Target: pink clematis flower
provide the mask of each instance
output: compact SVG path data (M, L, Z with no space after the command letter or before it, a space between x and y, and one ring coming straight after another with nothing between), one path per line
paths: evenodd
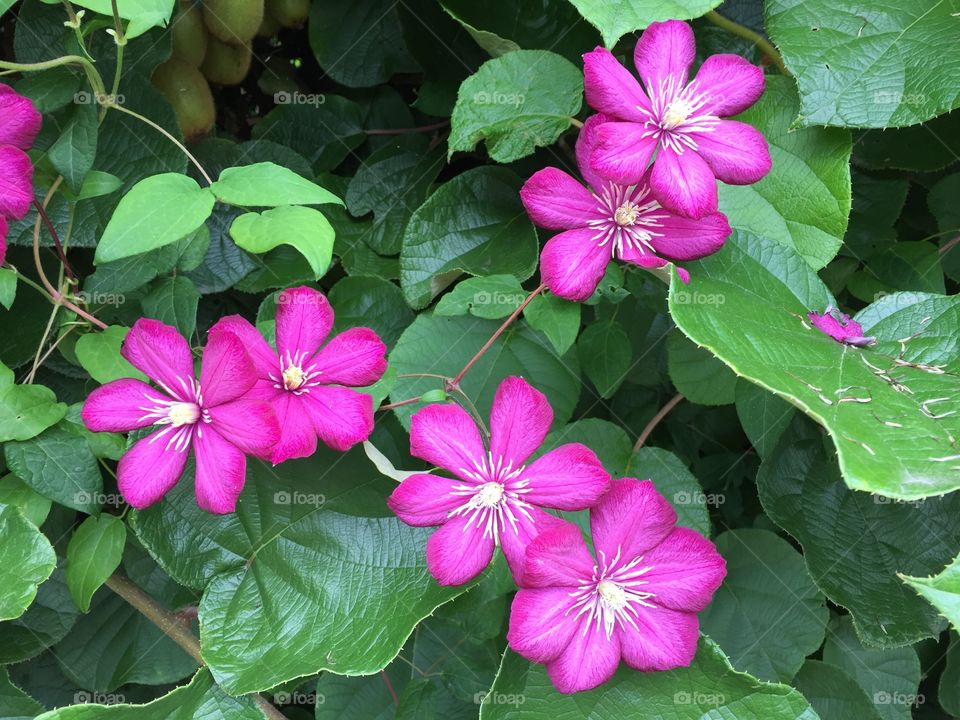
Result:
M335 450L344 451L368 438L373 429L373 401L371 396L351 389L370 385L378 381L386 370L385 345L373 330L364 327L352 328L332 338L324 345L334 323L334 312L325 296L312 288L302 286L282 291L278 297L276 319L276 352L250 322L239 316L230 316L217 321L210 333L228 332L240 338L254 363L258 379L248 396L269 402L274 406L282 434L270 457L274 464L293 458L309 457L316 451L318 438Z
M265 456L279 437L279 429L272 408L266 403L243 398L257 380L253 365L238 338L225 334L213 335L204 349L199 382L195 379L192 352L187 342L176 329L156 320L138 319L122 344L121 355L158 385L159 390L137 379L117 379L93 391L84 404L81 416L87 428L96 432L123 432L159 425L159 429L136 442L118 463L118 486L125 500L135 508L145 508L159 501L175 484L184 470L191 447L196 461L195 486L197 505L211 513L232 513L245 482L247 454Z
M593 506L608 488L611 479L592 450L578 443L564 444L525 466L528 459L544 440L554 417L546 397L520 377L508 377L498 387L491 411L489 448L485 448L475 421L459 405L430 405L414 414L411 423L411 453L453 474L457 479L423 473L406 478L388 498L388 505L405 523L415 526L441 526L427 541L427 561L431 574L442 585L460 585L476 577L491 561L495 546L500 545L516 580L521 577L525 548L539 532L565 522L540 507L572 511Z
M586 100L594 108L618 120L600 128L598 144L591 157L592 168L605 177L626 186L640 181L656 151L656 156L649 179L654 197L666 208L689 217L700 218L718 209L716 180L738 185L755 183L766 175L772 164L767 144L760 131L742 122L720 119L742 112L756 102L764 90L764 72L738 55L720 54L708 57L693 80L688 83L688 74L695 55L694 35L688 23L673 20L649 25L635 47L634 63L647 92L607 49L599 48L584 55Z
M814 327L838 342L858 347L870 346L876 342L876 337L864 337L861 324L851 319L849 315L843 313L829 305L823 314L814 311L808 312L808 318Z
M23 219L33 201L33 165L25 150L29 149L40 129L42 117L29 99L18 94L7 85L0 83L0 265L4 261L6 249L6 237L8 229L8 219Z
M639 671L660 671L689 665L695 655L699 632L697 613L706 607L726 574L726 564L711 542L693 530L675 526L678 517L668 501L649 482L626 478L613 481L611 489L590 512L591 535L599 561L593 559L578 528L570 523L545 531L530 544L526 552L524 583L513 601L507 638L512 649L529 660L545 664L551 680L560 692L571 693L595 688L612 677L621 659Z
M546 243L541 254L541 277L554 295L575 301L585 301L596 289L610 260L614 257L647 268L663 267L670 260L694 260L713 253L722 247L731 230L725 215L711 212L700 219L682 217L664 208L653 198L649 182L649 171L643 173L636 184L624 185L605 180L594 172L589 161L604 127L612 123L608 117L598 113L587 120L577 140L576 153L580 171L590 186L589 190L564 171L550 167L540 170L528 179L520 191L521 199L534 222L545 228L565 230ZM681 268L681 277L686 283L690 276Z

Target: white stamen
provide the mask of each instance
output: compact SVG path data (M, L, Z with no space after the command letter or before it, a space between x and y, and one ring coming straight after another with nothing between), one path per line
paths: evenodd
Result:
M518 515L533 521L529 504L521 498L530 491L528 480L518 479L525 469L522 465L514 470L512 461L507 461L502 457L494 457L489 451L486 458L473 459L473 468L460 468L460 474L471 480L473 484L461 483L453 487L451 494L468 498L465 502L448 513L448 517L467 516L463 531L472 526L483 529L483 536L491 538L499 545L500 535L508 524L515 534L519 534Z
M642 561L642 555L623 565L619 564L622 547L618 546L617 555L608 563L603 552L599 551L600 563L594 566L591 578L581 580L576 591L569 594L576 600L566 614L576 610L575 619L586 617L583 627L583 636L588 633L592 624L598 631L602 625L607 639L611 637L615 627L626 624L636 629L637 605L651 608L656 606L647 600L656 597L654 593L638 589L648 583L640 578L651 570L652 566L638 567Z

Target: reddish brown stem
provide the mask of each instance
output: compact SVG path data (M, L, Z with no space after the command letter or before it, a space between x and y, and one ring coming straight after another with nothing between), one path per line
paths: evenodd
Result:
M382 405L379 408L380 411L385 411L412 404L419 402L421 399L421 395L416 397L407 399L388 404Z
M646 425L637 440L633 448L634 452L642 448L649 436L655 428L672 409L684 398L683 394L678 393L665 404Z
M383 680L386 685L395 705L399 706L399 698L393 685L386 671L381 669L380 674Z
M63 267L66 274L71 280L76 279L76 276L66 257L62 244L56 231L46 212L45 207L38 201L34 198L33 203L49 232L53 240L58 258Z

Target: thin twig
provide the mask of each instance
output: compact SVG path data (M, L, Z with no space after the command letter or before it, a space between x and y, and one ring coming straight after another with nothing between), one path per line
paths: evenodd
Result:
M753 43L773 62L784 75L791 75L790 71L786 68L782 56L772 43L758 33L721 15L715 11L710 11L703 17L714 24L728 31Z
M444 120L439 122L427 125L405 128L390 128L370 129L364 130L365 134L370 135L399 135L411 133L428 132L441 129L445 127L449 124L449 120Z
M382 405L377 410L384 411L389 410L408 405L420 402L421 396L416 397L407 399L388 404Z
M960 242L960 234L949 241L939 248L939 253L941 256L946 254L949 250Z
M63 246L55 229L47 214L44 206L34 198L33 203L47 228L53 240L56 252L61 263L69 279L75 280L76 276L67 259Z
M684 398L683 394L678 393L665 404L654 416L648 423L640 434L633 448L634 453L643 447L650 434L669 412Z

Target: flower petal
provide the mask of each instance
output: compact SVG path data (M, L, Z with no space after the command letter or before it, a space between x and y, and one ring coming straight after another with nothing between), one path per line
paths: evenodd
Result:
M272 450L270 461L275 465L290 459L308 457L314 454L317 448L317 435L312 418L312 414L306 395L297 396L285 390L276 391L272 404L279 426L279 438Z
M0 145L10 145L27 151L32 145L40 129L42 121L41 113L36 109L32 101L10 89L0 94Z
M689 666L695 656L699 637L699 626L696 614L656 607L652 608L634 606L638 612L634 619L637 629L624 622L618 629L623 660L632 668L646 672L660 671Z
M521 377L513 376L504 379L497 388L492 406L490 418L490 452L495 461L500 461L502 467L509 463L513 469L518 469L542 443L548 432L553 421L553 411L545 395L536 389Z
M191 401L195 400L193 389L194 377L193 356L189 345L182 335L173 327L153 319L141 318L136 321L124 340L121 349L122 356L166 390L168 394L180 400Z
M245 453L268 459L272 450L280 438L280 429L273 407L265 402L242 399L218 405L207 410L212 420L211 425L218 433Z
M582 227L597 216L598 201L582 184L562 170L552 167L547 167L536 172L524 184L520 191L520 196L526 210L532 221L542 227L550 229L568 229Z
M299 397L306 400L306 404L314 429L321 440L334 450L345 451L369 438L374 426L373 413L373 401L371 396L347 388L335 386L317 386Z
M254 365L258 377L267 378L271 374L277 375L280 368L278 355L270 346L254 325L239 315L232 315L221 318L213 325L208 334L210 338L214 333L224 331L229 332L239 337L246 351Z
M511 606L507 639L512 650L532 662L544 663L556 659L572 640L572 636L579 626L570 611L574 603L567 588L543 588L539 589L520 589L514 598Z
M610 246L601 246L600 241L594 239L598 231L591 229L575 229L560 233L549 240L545 245L541 253L541 278L553 294L571 301L581 302L589 298L596 289L611 258Z
M576 525L562 520L561 523L540 533L527 547L524 567L523 586L529 588L558 587L575 587L583 581L592 577L595 562L588 550L580 530Z
M772 163L767 142L761 133L751 125L737 121L723 120L718 122L711 132L700 133L696 135L697 153L707 162L717 179L729 184L742 185L751 184L760 180L769 172Z
M421 473L409 476L400 483L387 500L388 507L406 524L414 526L432 526L444 524L450 512L467 501L467 497L452 494L455 486L461 483L457 481L433 474Z
M176 483L182 474L189 454L190 443L186 442L177 449L177 443L169 442L176 430L169 425L136 442L119 461L117 471L118 487L126 502L138 509L143 509L159 501ZM193 433L193 429L185 426L178 429L185 434Z
M613 119L601 113L597 113L587 118L579 132L575 147L577 162L581 175L590 187L598 190L602 189L606 180L595 172L591 165L591 158L599 142L598 129Z
M664 212L665 217L659 221L662 226L655 229L661 236L652 238L652 244L658 253L669 259L682 261L698 259L714 253L721 249L732 231L725 215L718 213L707 214L698 220L671 213Z
M476 527L467 527L469 516L452 518L431 535L427 542L426 553L428 567L432 576L442 585L462 585L476 577L491 562L495 546L493 537L484 537L481 529Z
M687 217L698 218L717 211L718 201L716 182L713 172L705 160L696 153L688 149L678 155L674 150L665 146L661 146L650 175L650 186L657 201L667 209ZM705 134L700 132L696 137L698 142Z
M611 479L594 452L584 445L577 443L563 445L543 455L526 468L520 479L529 481L529 492L523 495L524 500L539 506L571 511L583 510L596 504L609 487Z
M652 568L642 577L646 584L643 589L654 593L654 604L676 610L690 612L699 612L706 608L726 574L726 563L711 541L691 529L678 527L662 542L644 555L643 564Z
M547 672L556 689L562 693L575 693L595 688L607 681L614 675L619 664L621 652L619 635L615 632L607 639L602 623L589 622L581 617L581 625L573 634L570 642L556 658L546 664Z
M661 543L675 527L677 516L672 506L655 488L650 480L639 481L630 477L612 481L609 491L591 511L590 516L591 533L595 548L610 558L620 555L622 562L628 562Z
M0 265L4 264L7 247L7 236L9 227L6 218L0 214Z
M310 364L311 372L318 371L322 373L321 380L324 384L335 384L358 387L370 385L377 382L387 370L386 347L376 332L366 327L356 327L347 330L331 339L314 357Z
M523 586L527 548L541 533L568 524L556 516L547 513L534 505L520 510L516 508L512 509L516 522L516 529L508 519L500 530L500 545L512 574L515 582L519 586Z
M647 135L647 130L642 124L629 122L606 122L597 127L597 142L590 159L590 166L597 173L609 181L624 185L636 184L642 178L658 145L657 139L651 135ZM599 192L601 188L593 188Z
M650 117L640 109L650 109L650 101L637 80L614 56L610 51L602 47L596 49L583 55L584 67L584 86L587 103L597 111L618 119L641 123Z
M679 86L685 84L695 56L695 43L693 31L688 23L676 20L652 23L642 34L636 45L634 53L634 61L637 71L650 92L669 77L673 77Z
M125 432L145 427L154 423L157 419L148 416L149 410L144 409L157 406L156 399L170 400L164 393L137 379L128 378L112 381L94 390L85 400L81 415L85 425L90 430L96 432Z
M723 117L739 114L755 103L762 95L765 85L765 79L763 69L754 65L741 56L733 54L716 54L708 57L699 68L695 78L699 91L706 94L709 99L701 112Z
M195 489L197 504L202 509L215 514L225 514L235 511L237 500L245 484L246 468L246 458L242 450L230 442L209 425L198 428L194 441L194 451L196 460Z
M208 342L204 349L201 363L200 384L204 406L208 408L235 400L248 391L257 382L257 375L252 362L245 349L243 342L237 335L227 332L218 332L209 336Z
M469 473L474 473L477 463L483 462L486 454L478 429L474 421L464 409L454 404L432 404L418 411L411 417L410 444L410 454L446 470L470 482L477 482Z
M288 362L288 358L296 358L299 352L303 358L312 356L328 336L334 321L334 313L326 297L318 291L305 286L301 286L280 291L277 298L276 327L276 345L281 360Z
M23 151L11 145L0 145L0 198L0 214L18 220L23 218L29 210L34 200L33 189L33 165L28 155Z

